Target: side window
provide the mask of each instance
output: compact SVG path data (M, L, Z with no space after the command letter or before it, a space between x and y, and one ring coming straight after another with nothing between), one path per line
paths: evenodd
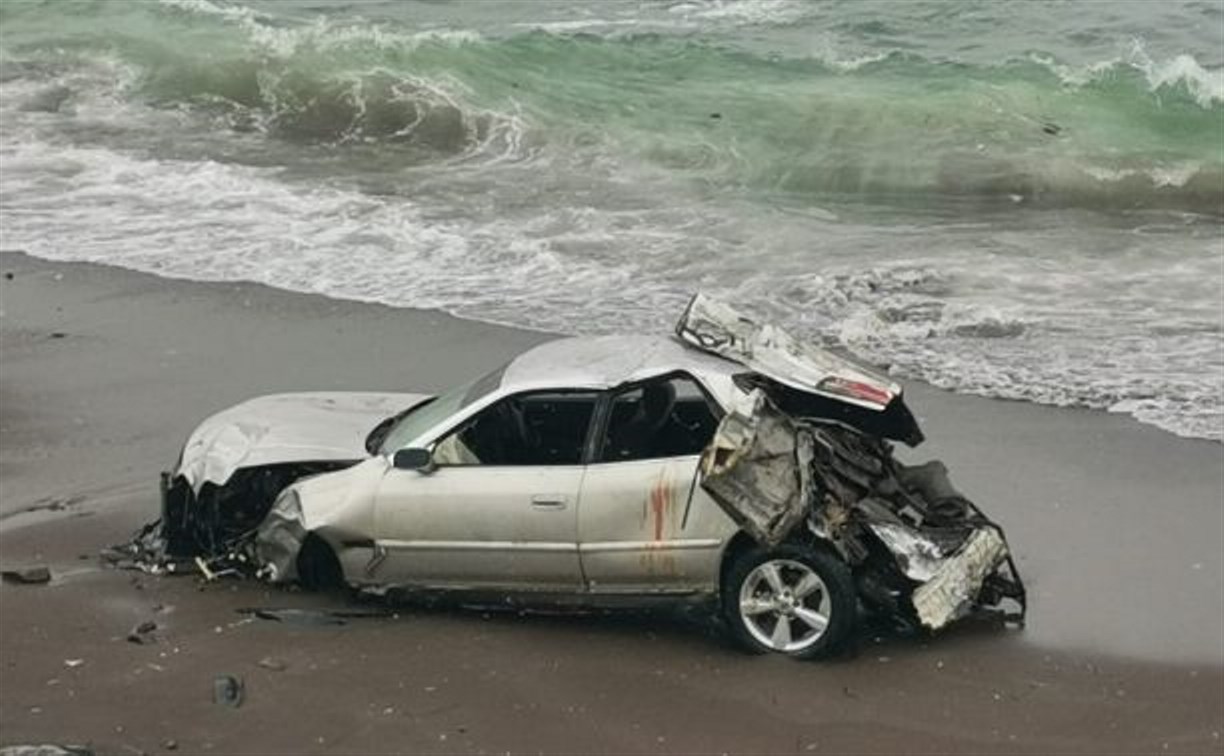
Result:
M588 431L597 398L595 393L540 392L509 397L483 410L437 443L434 450L434 461L440 465L568 465L581 464Z
M721 412L713 405L693 379L683 376L672 376L647 383L620 392L613 397L599 459L602 463L682 456L699 453L710 441L716 429Z

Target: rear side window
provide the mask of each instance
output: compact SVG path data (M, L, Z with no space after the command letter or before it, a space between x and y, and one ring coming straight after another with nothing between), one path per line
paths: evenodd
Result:
M698 454L711 440L722 413L711 402L693 379L686 376L673 376L645 383L622 391L613 396L598 462L611 462L674 457Z
M597 399L595 393L538 392L509 397L483 410L440 441L434 449L434 461L440 465L495 465L499 466L556 465L582 464L584 447Z

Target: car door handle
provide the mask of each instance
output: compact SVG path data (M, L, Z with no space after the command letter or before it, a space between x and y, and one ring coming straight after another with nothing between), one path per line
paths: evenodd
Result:
M532 507L536 509L558 510L566 508L569 498L561 494L536 494L531 497Z

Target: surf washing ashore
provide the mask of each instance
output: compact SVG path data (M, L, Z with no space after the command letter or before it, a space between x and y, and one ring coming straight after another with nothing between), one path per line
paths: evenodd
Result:
M736 302L807 337L847 349L894 372L961 393L1111 410L1182 436L1224 440L1222 269L1224 175L1224 20L1218 3L809 3L792 0L612 3L166 2L6 2L0 5L0 201L4 247L55 260L100 262L177 278L256 282L333 297L437 309L481 320L563 332L661 331L696 288Z

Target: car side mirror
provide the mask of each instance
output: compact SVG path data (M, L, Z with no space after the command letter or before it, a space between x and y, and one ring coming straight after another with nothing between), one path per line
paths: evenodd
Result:
M396 451L393 457L393 465L396 469L413 470L423 473L429 473L434 467L431 450L420 448L404 448Z

